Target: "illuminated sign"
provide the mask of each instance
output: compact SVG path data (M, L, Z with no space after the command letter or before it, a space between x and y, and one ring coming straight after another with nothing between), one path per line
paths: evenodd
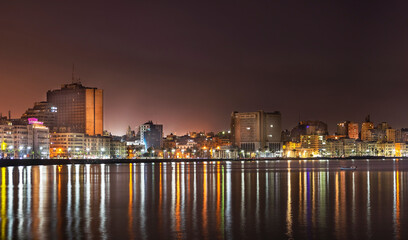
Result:
M38 119L36 118L28 118L28 122L30 125L34 124L38 124L43 125L43 122L38 121Z
M4 151L7 149L7 144L3 141L1 144L1 150Z

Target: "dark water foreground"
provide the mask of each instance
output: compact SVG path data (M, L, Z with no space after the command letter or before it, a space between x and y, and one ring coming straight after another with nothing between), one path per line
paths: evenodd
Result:
M408 239L408 196L407 181L408 161L404 160L314 161L242 161L203 162L175 162L120 164L86 164L68 165L4 167L0 168L0 229L0 239L64 239L69 238L118 239L132 238L145 239L166 239L170 238L193 239L283 239L287 238L360 239L372 238L381 239ZM340 166L357 165L357 171L339 171Z

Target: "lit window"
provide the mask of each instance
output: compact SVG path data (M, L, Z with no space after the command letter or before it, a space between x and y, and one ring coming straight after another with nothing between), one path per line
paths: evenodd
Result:
M269 135L267 136L271 138L272 138L272 134L271 134Z

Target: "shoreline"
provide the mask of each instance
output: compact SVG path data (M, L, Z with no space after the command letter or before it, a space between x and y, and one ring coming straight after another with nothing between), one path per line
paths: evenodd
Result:
M408 157L391 157L360 156L356 157L334 158L321 157L315 158L249 158L227 159L220 158L214 159L172 159L154 158L132 159L0 159L0 167L17 166L24 166L47 165L58 165L81 164L117 164L140 163L151 163L174 162L201 162L224 161L270 161L289 160L302 161L325 160L332 161L345 160L366 160L375 159L392 160L396 159L401 160L407 160Z

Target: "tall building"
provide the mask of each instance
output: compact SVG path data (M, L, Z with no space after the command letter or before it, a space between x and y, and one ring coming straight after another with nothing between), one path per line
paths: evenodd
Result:
M349 122L348 125L348 132L347 136L352 139L358 139L359 137L359 124L357 123Z
M346 122L342 122L337 124L337 128L336 135L340 135L347 136L348 134L348 126L350 122L348 121L344 121Z
M396 130L391 128L389 128L385 130L386 134L386 141L389 142L396 142Z
M29 108L22 116L21 119L27 120L31 118L35 118L39 121L44 123L44 125L50 128L55 126L56 124L57 107L54 106L47 102L43 101L44 102L37 102L35 103L33 108Z
M141 139L144 143L145 147L145 149L151 148L155 149L159 149L163 147L163 125L159 124L153 124L152 120L145 123L145 124L141 125L139 130Z
M397 139L396 140L396 141L404 143L408 142L408 129L406 128L401 128L403 129L399 129L396 133L396 138L399 138Z
M51 90L47 92L47 102L53 106L57 107L58 111L56 115L56 122L51 131L61 132L84 133L91 136L98 135L103 135L103 90L95 88L85 87L79 82L74 82L74 83L62 85L61 89L55 90Z
M244 113L234 112L231 115L231 134L232 144L246 151L255 151L260 150L262 151L266 149L276 152L281 150L281 112L270 112L258 111L256 112L242 112Z
M354 123L349 121L345 121L337 124L337 128L336 135L345 136L349 138L356 139L360 138L359 137L359 127L358 123Z
M373 122L370 121L370 115L368 115L365 120L366 121L362 123L361 132L361 140L364 141L369 141L371 137L371 130L374 129L374 125Z

